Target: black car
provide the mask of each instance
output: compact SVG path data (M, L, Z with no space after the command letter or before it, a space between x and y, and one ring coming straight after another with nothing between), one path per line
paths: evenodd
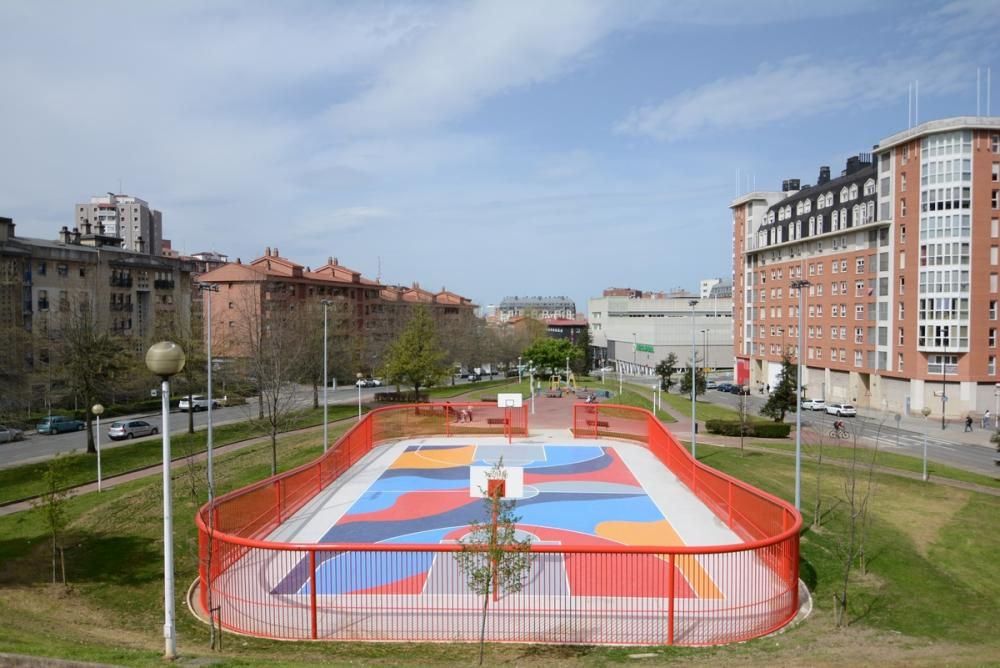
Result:
M734 385L730 383L723 382L718 384L715 389L721 392L731 392Z
M731 385L729 392L733 394L742 395L750 395L750 390L749 386Z

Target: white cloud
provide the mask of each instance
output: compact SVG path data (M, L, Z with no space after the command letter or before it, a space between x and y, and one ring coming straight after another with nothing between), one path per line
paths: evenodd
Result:
M836 60L822 63L803 56L787 59L776 65L763 64L754 73L742 76L722 78L694 89L681 92L658 104L635 109L616 125L615 131L622 134L648 136L667 141L703 136L710 132L753 128L784 120L860 107L867 108L906 97L907 81L919 79L922 94L932 95L955 90L967 66L951 53L932 60L890 60L874 66L860 61Z
M624 24L630 13L615 11L615 5L591 0L551 0L543 5L502 0L484 0L462 5L427 29L414 41L385 62L372 85L358 96L332 107L328 114L332 125L339 130L361 134L429 127L467 112L485 99L508 91L538 83L559 75L571 67L604 37Z

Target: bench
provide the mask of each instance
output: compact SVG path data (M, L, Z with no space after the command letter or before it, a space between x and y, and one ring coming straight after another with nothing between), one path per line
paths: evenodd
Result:
M487 421L488 425L497 425L508 424L506 418L488 418Z
M558 390L551 390L546 392L546 397L549 398L561 398L562 396L562 392Z
M587 426L603 428L609 428L609 422L606 420L587 420Z

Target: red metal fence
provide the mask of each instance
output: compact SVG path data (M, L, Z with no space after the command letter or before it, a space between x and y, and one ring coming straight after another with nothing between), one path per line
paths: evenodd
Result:
M286 639L421 641L478 641L482 601L470 591L451 554L461 548L453 544L401 545L292 544L265 541L265 537L381 443L425 435L528 435L527 411L477 403L390 406L369 413L317 461L218 498L212 506L204 506L196 518L200 534L200 601L203 611L213 607L223 627L257 636ZM647 411L622 406L581 404L574 407L573 430L577 437L618 437L641 442L746 543L707 547L633 547L600 548L534 544L535 560L521 592L504 592L488 609L487 640L507 642L707 645L745 640L775 631L793 618L798 608L798 530L802 519L789 504L693 460L670 433ZM357 588L359 573L369 581L391 581L383 587ZM400 575L422 570L428 574L420 581ZM472 421L456 421L463 409L471 412ZM574 591L568 591L567 574L573 575Z

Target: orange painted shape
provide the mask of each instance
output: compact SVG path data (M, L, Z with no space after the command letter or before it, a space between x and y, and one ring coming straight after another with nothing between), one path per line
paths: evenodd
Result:
M463 465L470 465L473 461L476 449L474 445L449 448L438 448L416 451L404 452L390 465L389 469L425 469L448 468Z

